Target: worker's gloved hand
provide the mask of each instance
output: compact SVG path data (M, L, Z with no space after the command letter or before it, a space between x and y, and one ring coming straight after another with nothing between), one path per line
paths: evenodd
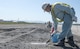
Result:
M52 32L51 31L51 36L59 31L55 30Z
M76 17L72 17L72 21L78 22L77 21L77 17L75 16Z

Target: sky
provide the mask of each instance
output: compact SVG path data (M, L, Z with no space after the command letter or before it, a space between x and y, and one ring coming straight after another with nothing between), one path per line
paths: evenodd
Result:
M0 0L0 19L7 20L11 21L9 20L16 21L20 21L33 22L44 22L51 21L52 22L51 14L43 11L42 9L42 5L44 2L52 4L56 2L63 2L68 4L72 6L72 8L73 6L76 12L76 16L78 17L78 22L76 23L80 23L79 20L80 22L80 15L79 17L80 11L79 13L80 9L80 0Z

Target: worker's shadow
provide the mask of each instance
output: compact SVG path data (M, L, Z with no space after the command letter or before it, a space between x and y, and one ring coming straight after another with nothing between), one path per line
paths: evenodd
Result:
M61 47L64 49L80 49L80 48L75 48L64 46L66 47Z
M77 48L75 47L70 47L66 46L61 48L65 49L80 49L79 45Z
M71 47L61 47L64 49L74 49Z
M80 49L80 48L77 44L77 47L68 47L68 45L65 46L61 48L66 49Z

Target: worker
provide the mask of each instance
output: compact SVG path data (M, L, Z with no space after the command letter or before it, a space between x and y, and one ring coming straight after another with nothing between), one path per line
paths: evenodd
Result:
M52 24L49 20L47 23L47 28L51 28Z
M77 22L77 16L76 18L74 8L69 5L65 3L59 2L57 2L53 4L52 5L48 3L44 3L42 6L42 9L47 12L51 13L53 22L54 22L54 33L57 33L57 28L58 22L64 22L62 26L62 31L59 36L59 42L54 46L61 46L61 47L65 46L65 38L66 36L68 40L68 44L73 47L79 48L74 42L73 35L71 31L71 29L73 21ZM51 28L52 28L52 27L51 26Z

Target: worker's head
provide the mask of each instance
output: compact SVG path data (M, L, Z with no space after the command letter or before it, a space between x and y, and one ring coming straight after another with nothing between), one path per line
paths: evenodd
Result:
M42 5L42 9L47 12L50 12L51 10L51 5L49 3L45 3Z

